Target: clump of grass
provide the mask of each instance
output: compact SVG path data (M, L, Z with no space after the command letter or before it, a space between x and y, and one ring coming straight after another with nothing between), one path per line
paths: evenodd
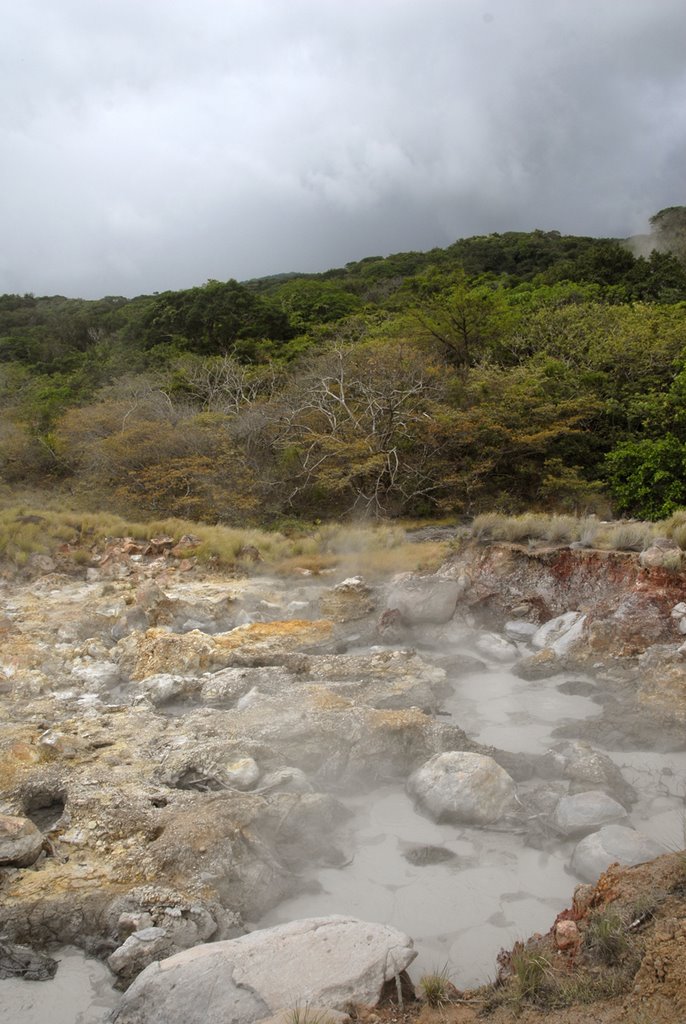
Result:
M619 522L617 523L607 524L600 534L602 548L617 550L642 551L649 546L655 534L655 527L653 523L639 522Z
M495 512L478 514L473 520L471 526L471 532L473 537L479 541L485 541L501 539L501 529L508 517Z
M438 1008L447 1005L450 1001L452 985L449 979L446 965L439 970L425 974L421 977L418 987L422 997L431 1007Z
M517 1005L528 1002L540 1005L544 1000L545 993L549 988L552 975L552 965L550 960L540 952L518 943L513 950L510 961L514 991L514 999Z
M543 526L543 537L547 540L553 543L569 543L579 539L582 520L572 515L562 515L556 516L554 515L549 517L548 521Z
M662 553L661 558L661 564L662 568L670 572L677 572L681 570L683 563L683 554L681 550L670 550Z
M630 946L630 940L623 917L613 908L609 907L589 916L585 937L584 945L589 956L598 963L605 966L616 966L626 954Z
M578 539L578 543L585 548L593 548L597 546L596 543L600 528L600 524L598 520L590 517L580 521L580 525Z
M312 1008L308 1003L303 1005L297 1004L285 1014L285 1020L286 1024L333 1024L333 1018L324 1010Z

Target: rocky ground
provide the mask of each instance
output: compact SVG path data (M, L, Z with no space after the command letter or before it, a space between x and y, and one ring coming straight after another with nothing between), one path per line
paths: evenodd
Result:
M602 756L578 744L563 744L539 765L478 745L438 715L447 673L420 656L423 639L477 621L491 628L490 650L511 657L513 638L532 645L515 670L532 679L569 669L591 669L611 685L604 714L594 725L597 737L683 750L686 712L686 580L662 565L659 547L639 555L554 548L526 549L512 545L464 546L437 574L404 578L384 586L304 575L284 582L259 575L223 579L203 572L184 551L140 547L122 540L81 569L35 559L24 576L7 574L2 586L0 675L0 931L5 941L40 948L59 940L105 956L123 988L148 965L199 944L239 938L244 924L295 891L305 866L343 863L349 853L341 846L342 792L412 776L417 799L439 820L489 822L531 819L532 800L537 814L560 815L558 779L569 798L595 793L590 831L605 841L602 856L634 861L653 854L617 854L615 827L631 795ZM487 1011L495 1022L541 1014L560 1021L673 1021L686 1018L678 999L684 971L684 861L677 854L641 867L612 870L595 889L577 893L564 925L503 960L498 988L410 1012L459 1021ZM587 933L613 929L626 939L613 964L603 960ZM471 800L455 802L450 782L456 771L469 780ZM602 989L611 967L618 991ZM575 999L584 1005L571 1010L558 1007ZM546 786L531 786L532 772Z

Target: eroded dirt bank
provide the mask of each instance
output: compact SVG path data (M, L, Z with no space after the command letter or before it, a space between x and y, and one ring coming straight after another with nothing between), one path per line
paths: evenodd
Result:
M520 787L520 806L502 811L512 827L553 810L550 793L526 784L539 769L572 793L599 790L628 807L632 795L601 759L558 756L545 768L507 750L483 747L440 713L449 671L460 671L460 635L477 624L487 627L484 652L513 662L524 678L542 678L567 670L590 671L607 682L604 712L589 724L588 739L609 745L683 750L686 691L684 576L660 565L660 552L631 554L562 549L527 550L513 545L466 546L435 574L370 585L359 579L338 583L329 577L219 579L165 556L132 559L121 544L113 556L75 576L54 571L4 582L0 684L1 886L0 929L12 941L41 946L57 941L76 944L108 959L124 986L148 963L198 943L240 935L244 923L298 890L300 872L309 865L337 866L349 855L340 843L344 793L392 780L402 781L442 752L461 752L493 758ZM677 964L655 975L655 1021L669 1003L683 935L682 861L672 859L670 881L651 882L662 894L636 933L645 941L659 925L660 960ZM632 1014L646 997L636 984L611 1005L628 999ZM514 1007L496 999L491 1006L502 1021ZM574 1020L614 1020L580 1011ZM474 657L464 655L464 672L474 668ZM445 659L426 653L444 645ZM555 944L552 961L563 960Z

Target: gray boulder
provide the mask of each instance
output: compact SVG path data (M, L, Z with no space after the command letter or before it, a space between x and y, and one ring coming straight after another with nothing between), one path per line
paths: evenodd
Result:
M41 852L43 840L42 834L31 820L22 816L0 815L0 866L25 867L34 863Z
M554 828L564 836L581 836L595 831L602 826L620 821L626 816L625 808L603 791L587 791L559 799L551 820Z
M602 872L615 862L625 866L632 866L655 858L666 852L665 848L645 835L627 827L616 825L606 825L597 832L587 836L578 843L572 854L571 867L574 873L587 882L594 882Z
M430 577L408 577L390 587L386 604L388 609L397 609L406 625L429 623L439 624L448 622L453 616L461 590L459 583L453 580Z
M570 794L585 792L591 790L602 790L628 808L636 798L634 790L624 779L620 770L607 755L596 750L584 741L570 741L557 744L543 755L537 763L537 773L544 778L564 778L570 780Z
M411 775L407 785L408 791L435 820L478 825L488 825L515 809L515 783L509 774L491 757L469 752L451 751L435 755Z
M128 989L111 1018L118 1024L247 1024L273 1016L280 1010L308 1006L342 1009L350 1002L375 1006L386 982L403 972L416 956L411 939L396 929L343 916L304 919L230 940L197 946L147 967Z

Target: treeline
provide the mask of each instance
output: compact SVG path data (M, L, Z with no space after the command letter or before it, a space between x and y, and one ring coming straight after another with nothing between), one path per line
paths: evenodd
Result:
M0 295L0 473L5 483L66 487L94 504L130 515L174 515L227 523L268 522L288 516L323 518L356 512L382 516L422 516L533 509L610 512L658 519L686 503L686 260L682 251L686 208L677 206L654 217L656 247L639 257L618 241L537 231L463 239L445 249L370 258L319 275L286 274L243 283L211 281L201 287L134 298L109 297L96 301Z

